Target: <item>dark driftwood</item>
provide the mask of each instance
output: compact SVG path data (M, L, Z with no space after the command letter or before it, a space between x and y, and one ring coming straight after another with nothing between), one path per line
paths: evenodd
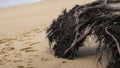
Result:
M76 44L83 40L90 34L92 29L96 23L94 23L90 26L88 26L88 28L81 36L74 40L71 46L65 50L64 55L68 53L73 47L73 50L75 46L76 48Z
M103 58L102 57L103 52L106 52L110 58L110 60L108 57L108 63L107 68L120 68L120 64L119 66L120 60L120 8L110 6L109 3L112 3L118 1L116 0L108 0L104 1L102 0L98 0L100 1L95 1L95 2L84 5L79 6L78 4L69 11L64 10L62 15L61 15L56 19L53 22L50 26L50 27L47 31L47 36L50 43L50 46L53 46L52 50L54 51L54 55L58 57L71 59L77 56L77 54L79 47L84 46L83 44L86 37L92 34L96 36L97 42L99 42L98 45L97 52L99 56L98 62L99 61Z
M116 44L118 52L119 52L119 56L120 54L120 46L118 41L115 37L114 35L109 32L107 26L105 29L106 33L112 37Z

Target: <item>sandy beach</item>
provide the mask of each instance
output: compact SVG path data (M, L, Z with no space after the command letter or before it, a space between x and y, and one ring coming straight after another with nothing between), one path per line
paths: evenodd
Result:
M54 55L50 54L50 52L47 38L46 37L46 31L49 26L52 22L53 19L57 18L65 8L70 9L75 5L77 4L81 5L84 4L89 3L96 0L43 0L42 2L38 2L38 3L24 5L11 7L5 8L0 8L0 68L103 68L103 66L97 67L100 65L97 65L97 58L95 54L95 48L93 45L92 47L88 46L84 47L80 49L80 57L79 57L74 60L69 60L60 58L56 58Z

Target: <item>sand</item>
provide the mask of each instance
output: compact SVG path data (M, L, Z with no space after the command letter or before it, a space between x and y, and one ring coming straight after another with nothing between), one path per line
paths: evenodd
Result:
M56 58L54 55L50 54L50 52L47 38L46 37L46 30L52 22L53 19L57 18L57 16L61 14L62 10L64 10L66 7L68 10L71 9L74 5L78 4L80 5L88 3L93 1L95 0L44 0L44 1L32 4L23 5L21 6L17 6L5 8L1 8L0 11L0 68L103 68L103 66L98 67L97 64L97 58L95 54L95 46L87 46L80 49L80 57L79 57L74 60L69 60L60 58Z

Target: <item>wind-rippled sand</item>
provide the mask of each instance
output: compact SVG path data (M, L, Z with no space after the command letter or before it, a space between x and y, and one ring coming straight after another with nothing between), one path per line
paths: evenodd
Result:
M39 3L27 5L19 6L15 7L7 8L0 9L0 68L100 68L98 67L97 66L97 59L95 53L95 47L89 47L91 46L81 48L80 51L80 57L79 57L74 60L70 60L53 57L55 56L51 54L50 53L47 37L46 39L46 31L49 26L54 18L55 18L61 13L64 8L68 8L68 9L72 8L75 4L83 4L94 1L95 0L88 1L90 0L64 0L66 1L58 0L44 0L44 1ZM102 66L101 68L103 68Z

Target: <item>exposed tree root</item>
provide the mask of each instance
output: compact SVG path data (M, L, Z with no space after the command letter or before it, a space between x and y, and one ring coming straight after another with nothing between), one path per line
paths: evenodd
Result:
M93 27L96 23L93 23L92 25L88 27L88 28L84 33L80 35L81 36L74 40L74 41L70 47L65 50L64 55L68 53L73 47L73 50L75 46L76 48L77 43L81 42L82 41L90 34Z
M99 54L99 58L98 60L99 62L102 58L103 51L104 53L105 51L108 56L108 63L107 68L120 68L120 32L120 8L110 6L108 3L116 2L118 0L98 0L100 1L95 1L95 2L84 5L80 5L82 6L77 5L74 7L69 11L64 10L62 15L61 15L56 19L53 22L50 26L50 27L47 31L47 36L49 40L50 44L50 46L53 46L54 55L58 57L72 59L75 57L76 57L79 47L84 46L83 44L85 41L86 37L92 34L96 36L97 42L99 42L98 44L97 53Z
M119 52L119 56L120 54L120 46L117 39L109 32L107 26L105 29L106 33L112 37L116 44L118 52Z

